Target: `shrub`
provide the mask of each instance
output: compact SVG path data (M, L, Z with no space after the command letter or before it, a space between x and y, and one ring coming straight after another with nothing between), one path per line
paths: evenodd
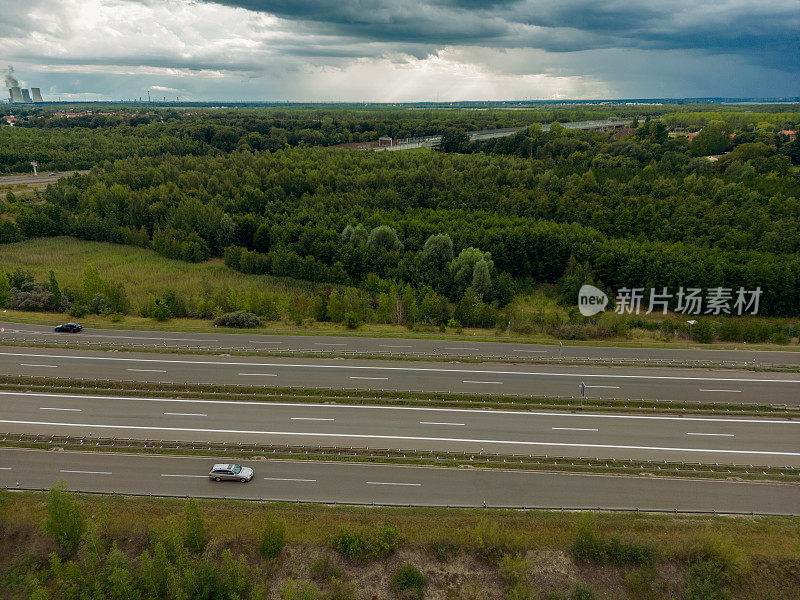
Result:
M85 305L79 302L76 302L71 305L69 312L69 315L76 318L82 318L88 314L88 310Z
M516 555L521 553L523 548L521 537L505 531L500 530L496 523L489 523L483 522L477 526L474 532L475 540L475 552L477 556L492 565L498 565L505 555Z
M227 313L219 317L214 320L214 325L217 326L239 328L253 328L261 326L261 321L255 314L245 311L234 311L236 312Z
M345 324L347 328L352 330L357 329L360 325L360 320L358 314L353 311L347 311L345 314Z
M569 600L595 600L596 597L592 589L583 582L579 581L574 585L569 597Z
M329 580L326 600L356 600L356 590L355 585L351 582L346 582L337 577L334 577Z
M364 562L370 559L383 558L391 554L400 546L400 534L398 529L392 526L384 525L374 532L362 529L354 533L344 526L331 540L332 547L344 557L353 562Z
M67 551L71 551L77 547L86 530L86 520L81 508L71 495L65 491L64 487L60 485L53 488L47 493L47 518L45 522L45 529L54 539L61 548Z
M729 589L730 579L723 565L714 560L699 560L691 563L685 574L685 583L684 596L685 600L727 600L732 596Z
M152 312L152 317L159 322L163 322L168 320L173 316L169 308L165 302L158 300Z
M427 583L427 578L417 569L413 566L408 564L404 564L397 569L390 579L389 586L390 590L398 597L411 600L421 600L424 595L424 590Z
M576 560L587 562L609 562L619 565L633 565L641 567L649 567L655 564L657 554L655 547L648 543L634 540L622 540L616 536L606 537L598 534L595 519L590 515L586 515L579 524L577 533L571 547L571 552Z
M445 536L436 538L430 541L429 547L434 556L440 561L443 562L458 554L461 548L459 543L453 539Z
M284 600L318 600L320 597L320 590L312 581L303 581L296 583L291 577L286 583L283 590L283 596Z
M265 522L261 529L259 549L262 556L269 559L275 559L279 556L283 549L286 541L286 530L285 525L282 521L269 517Z
M330 556L324 556L314 561L309 569L313 580L319 583L325 583L333 579L341 580L342 576L342 570L333 561Z
M505 555L499 562L498 568L500 576L509 588L517 584L526 582L528 577L529 565L528 561L521 555Z
M187 502L184 509L184 537L186 547L192 552L199 554L205 549L207 538L203 516L200 510L198 502L195 498L190 498Z

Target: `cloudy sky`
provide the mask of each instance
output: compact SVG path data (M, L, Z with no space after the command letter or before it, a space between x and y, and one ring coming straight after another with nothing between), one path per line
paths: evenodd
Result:
M142 96L205 100L375 101L701 97L780 97L800 95L800 0L218 0L0 0L0 66L11 65L22 86L40 87L46 99L125 99Z

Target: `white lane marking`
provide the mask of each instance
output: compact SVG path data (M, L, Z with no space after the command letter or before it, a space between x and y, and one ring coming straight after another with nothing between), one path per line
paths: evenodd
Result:
M473 384L493 384L502 385L503 382L495 381L483 381L467 380L463 380L462 383Z
M38 409L42 410L63 411L78 412L82 412L82 409L70 408L48 407L41 407Z
M348 344L344 343L322 343L316 342L315 345L326 346L345 346Z
M40 367L55 368L59 367L57 365L37 364L35 364L21 363L20 366L27 367Z
M410 348L414 346L410 345L395 345L379 344L379 347L392 348Z
M549 351L545 350L537 350L517 349L513 349L514 352L536 353L546 353Z
M262 376L273 377L277 377L277 374L263 373L238 373L239 376Z
M276 481L280 481L303 482L315 482L318 480L314 479L289 478L266 477L264 477L264 480Z
M167 412L162 413L165 415L172 416L194 416L207 417L207 413L187 413Z
M83 333L80 337L94 337L99 338L122 339L145 340L174 341L208 342L216 342L219 340L213 339L181 338L148 337L142 336L123 336L109 335L91 334Z
M10 467L0 467L0 470L12 470L12 468Z
M472 443L508 445L593 448L635 450L676 451L695 453L712 453L746 455L785 456L800 457L800 452L751 450L714 449L623 445L507 440L498 440L471 438L451 438L345 433L296 432L274 431L167 427L74 423L44 422L2 419L0 423L20 425L35 425L105 429L160 431L192 433L212 433L236 435L268 435L292 437L321 437L417 441Z
M177 360L97 356L57 355L25 353L0 352L0 356L9 356L35 358L51 358L55 359L130 362L172 364L262 367L310 369L323 369L426 372L530 376L577 378L625 379L722 382L773 383L800 384L800 379L777 379L698 377L655 375L609 374L542 372L465 369L425 367L399 367L356 365L334 365L307 363L265 363L243 362Z
M355 376L351 376L348 378L352 379L365 380L387 380L390 378L386 377L375 377Z
M278 345L283 343L284 342L276 341L268 341L252 340L248 340L250 344L251 343L264 344Z
M72 470L63 470L63 469L59 471L62 473L89 474L104 475L111 475L113 472L94 471Z
M585 385L586 388L596 388L615 389L620 389L620 386L600 385Z
M292 420L314 421L333 421L336 419L332 418L325 418L303 417L293 417L289 419Z
M598 429L596 428L580 428L560 427L553 427L550 429L555 430L576 431L598 431Z
M166 373L166 370L150 369L139 369L129 368L126 370L133 372L151 372L162 373Z
M0 390L0 396L27 396L43 398L65 398L85 400L124 400L134 402L162 402L192 404L223 404L233 406L283 406L323 408L357 408L367 410L415 410L429 412L466 413L484 415L513 415L537 417L572 417L584 419L640 419L654 421L698 421L706 423L749 423L761 425L789 425L800 426L800 421L772 419L744 419L732 417L721 418L713 417L672 417L660 415L630 415L587 413L575 413L493 409L489 410L470 408L434 408L423 406L373 406L366 404L329 404L285 402L261 402L242 400L189 400L174 398L138 398L134 396L90 396L82 394L48 394L37 392L9 392Z
M161 474L162 477L170 477L191 478L208 478L208 475L198 475L176 474Z
M598 419L619 419L706 422L714 422L732 424L776 424L800 426L800 421L790 420L744 418L682 417L655 415L645 415L553 412L509 410L494 409L490 410L480 409L361 405L305 403L214 400L191 399L153 398L114 396L5 391L0 390L0 396L25 396L47 398L152 402L232 405L275 407L309 407L335 409L349 409L411 411L479 414L484 415L508 415L546 417L564 417Z
M376 485L399 486L420 486L423 484L417 483L412 483L390 482L381 482L367 481L366 484L371 485Z
M425 425L429 425L452 426L465 426L465 424L463 423L447 422L437 422L421 421L418 423Z
M473 347L447 347L444 349L449 350L479 350L479 348Z
M731 437L735 437L734 434L718 433L686 433L686 435L693 436L710 436Z
M701 389L698 391L705 392L726 392L737 393L741 393L741 390L727 389Z

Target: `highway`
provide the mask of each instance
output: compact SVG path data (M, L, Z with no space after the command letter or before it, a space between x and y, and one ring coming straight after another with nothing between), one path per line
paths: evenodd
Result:
M703 463L800 467L800 422L784 419L698 417L499 410L418 408L391 406L364 406L154 398L0 391L0 432L127 438L342 447L356 447L522 454Z
M521 359L552 360L572 359L583 360L596 360L701 361L756 364L768 364L800 366L800 352L775 350L739 350L617 347L613 346L592 346L551 343L535 344L516 342L486 342L463 339L432 339L353 336L259 334L250 332L240 333L227 333L222 330L204 333L87 328L78 334L56 334L51 325L35 325L0 321L0 343L4 340L30 343L59 341L73 344L88 343L125 346L139 345L152 348L167 348L245 349L270 353L371 354L404 356L437 355L445 357L515 357Z
M255 478L249 483L209 481L207 474L212 464L223 459L210 458L0 449L0 487L44 490L63 480L69 489L77 491L294 501L449 506L494 507L629 509L660 511L705 511L800 515L800 496L798 486L785 484L653 478L473 469L450 469L368 464L285 461L239 461L255 470Z
M582 383L587 397L774 404L800 406L800 374L697 369L535 365L517 364L325 359L243 356L207 356L77 350L0 347L0 374L30 376L182 383L203 383L312 388L408 391L533 396L580 396Z

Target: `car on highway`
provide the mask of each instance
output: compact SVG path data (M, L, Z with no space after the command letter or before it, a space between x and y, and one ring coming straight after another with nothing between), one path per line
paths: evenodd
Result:
M253 477L254 473L253 469L235 464L215 464L209 473L209 478L215 481L232 481L249 482Z
M56 326L54 329L55 332L59 332L76 333L82 331L82 326L77 323L69 322Z

